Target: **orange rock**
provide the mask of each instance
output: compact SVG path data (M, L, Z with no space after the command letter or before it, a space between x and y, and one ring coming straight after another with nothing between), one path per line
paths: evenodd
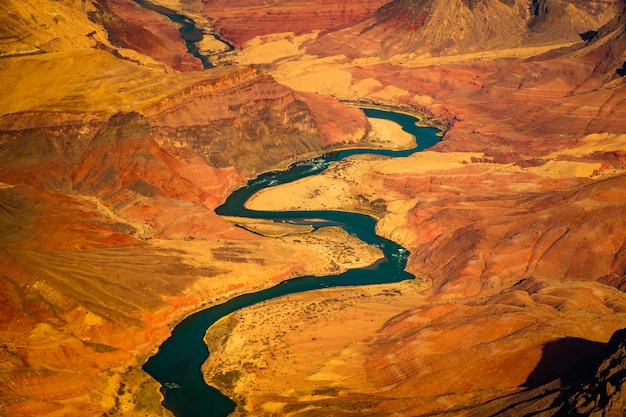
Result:
M382 216L379 232L399 239L411 252L408 267L419 279L386 291L307 294L295 299L294 315L282 311L291 301L284 299L265 304L274 325L294 326L292 334L273 340L284 356L236 350L225 355L239 371L244 353L252 356L245 370L256 377L240 393L241 403L259 413L291 410L292 415L323 409L326 415L352 412L357 408L381 414L456 413L558 377L577 360L589 358L624 321L625 242L623 148L572 153L589 134L624 134L623 77L624 30L617 2L571 2L575 16L556 4L551 13L538 6L533 16L506 1L499 4L502 19L483 19L492 15L485 2L393 2L377 11L384 2L316 4L299 1L264 9L238 3L204 2L202 13L216 19L216 27L240 46L253 37L281 31L327 31L307 47L309 53L343 53L337 65L349 64L352 57L377 57L409 52L446 56L467 51L480 54L419 68L410 66L411 55L370 66L367 59L347 69L355 82L370 80L380 91L391 85L403 92L387 103L427 112L451 125L437 151L478 152L455 168L385 172L373 168L354 183L395 206ZM8 89L0 126L0 288L0 401L10 415L58 414L97 415L111 411L134 413L130 399L147 399L146 409L159 413L157 389L136 366L168 335L169 326L203 305L278 282L317 267L294 251L295 260L271 258L296 246L287 242L274 246L218 218L212 210L249 177L303 155L360 142L368 126L362 114L326 96L296 92L277 83L257 67L226 68L182 75L154 64L159 61L184 72L196 65L169 42L177 35L165 20L121 0L110 0L110 12L91 3L27 2L0 11L8 23L10 54L2 67L4 76L21 67L64 76L47 89L31 76L31 95ZM565 48L518 60L492 48L557 42ZM597 23L598 38L568 45L588 22ZM557 171L561 163L594 167L587 175L566 175ZM449 32L448 22L468 31L488 22L493 31ZM453 23L440 17L456 6ZM68 28L68 18L77 27L68 34L55 32ZM20 53L53 52L25 59ZM167 26L162 37L151 30ZM75 65L86 57L97 63ZM318 334L321 349L311 349ZM429 33L431 42L416 44ZM503 40L502 31L517 35Z

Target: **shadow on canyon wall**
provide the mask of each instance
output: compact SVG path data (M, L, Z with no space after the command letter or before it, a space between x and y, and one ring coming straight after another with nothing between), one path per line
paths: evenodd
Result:
M533 371L528 377L524 385L528 388L536 388L556 378L562 377L564 382L575 382L574 380L585 376L592 375L595 369L596 362L595 358L606 350L607 344L574 337L567 337L545 344L542 349L542 357Z
M612 416L623 415L623 387L626 376L626 328L615 332L607 343L595 342L580 338L564 338L544 345L542 358L535 369L529 376L526 382L529 392L542 393L535 397L531 395L524 406L514 406L496 415L508 415L512 412L519 415L584 416L598 412L602 415ZM552 399L543 404L544 409L535 406L542 401L536 401L543 396Z
M583 33L580 33L579 35L582 40L586 42L591 42L591 41L596 39L598 34L598 31L594 30L590 30Z

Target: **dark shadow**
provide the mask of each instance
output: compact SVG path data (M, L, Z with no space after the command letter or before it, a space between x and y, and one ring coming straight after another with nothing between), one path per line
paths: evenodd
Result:
M622 66L622 67L617 69L616 72L616 73L622 77L626 76L626 61L625 61Z
M622 365L626 356L626 328L615 332L608 343L595 342L580 338L563 338L544 345L542 358L525 383L526 390L493 400L466 411L467 417L480 417L489 416L506 417L531 416L579 417L588 416L591 409L598 411L606 409L621 391L608 392L607 387L619 387L626 377L626 371ZM578 407L582 399L583 408Z
M586 376L594 371L595 360L590 360L595 357L605 349L606 343L595 342L580 338L569 337L550 342L543 346L542 353L542 357L536 367L528 377L524 385L526 388L534 388L557 378L576 378Z
M608 386L619 387L625 375L624 370L620 368L624 358L623 354L617 357L613 356L626 342L626 329L622 329L615 332L607 343L602 345L602 350L598 354L583 361L576 367L562 377L563 382L559 397L555 399L552 405L554 409L558 410L553 416L558 417L584 416L589 414L589 410L577 410L572 400L586 398L595 402L594 410L605 410L612 400L612 394L607 391Z
M590 30L583 33L580 33L579 35L582 40L586 42L589 42L593 40L597 37L598 32L593 30Z

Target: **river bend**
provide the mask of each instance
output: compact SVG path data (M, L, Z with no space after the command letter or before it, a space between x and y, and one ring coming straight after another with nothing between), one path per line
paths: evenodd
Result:
M262 291L238 296L222 304L211 307L191 315L174 328L171 337L160 346L159 351L144 364L143 369L161 383L164 400L162 404L178 417L224 417L234 411L235 403L215 389L206 385L200 368L210 354L203 340L207 329L221 318L239 309L270 299L294 293L330 287L366 285L396 282L413 278L405 269L408 251L395 243L376 235L375 230L376 220L369 216L355 213L335 211L301 211L279 212L253 211L244 207L245 202L256 192L267 187L286 183L321 172L331 163L352 155L367 153L401 157L427 148L439 141L438 130L430 127L418 127L416 118L407 114L375 109L363 109L368 117L383 118L399 123L404 130L416 137L418 147L404 151L374 150L348 150L326 154L316 158L291 165L287 170L267 173L252 180L244 187L234 192L216 212L223 215L262 218L306 224L310 224L315 228L334 225L339 226L366 242L378 246L385 257L367 268L353 269L339 275L320 277L307 276L289 280Z

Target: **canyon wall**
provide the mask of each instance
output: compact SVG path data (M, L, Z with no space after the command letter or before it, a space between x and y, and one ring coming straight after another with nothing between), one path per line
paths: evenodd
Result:
M163 415L157 385L139 366L169 334L171 325L198 308L299 275L334 271L339 264L327 258L325 246L359 246L353 238L331 233L315 234L312 240L295 246L292 237L266 239L233 226L212 211L249 178L296 158L365 141L369 123L361 111L347 108L329 97L299 94L251 66L203 70L198 60L187 54L176 26L163 17L127 1L71 2L39 1L35 2L4 2L0 8L3 25L0 100L0 285L1 289L0 414L9 416L58 415ZM363 259L377 259L369 248L361 248ZM328 105L334 109L332 116L319 110Z
M240 413L291 415L514 415L541 412L545 415L603 413L619 415L624 396L618 343L625 317L624 208L624 62L626 58L623 2L391 2L366 21L344 29L297 40L258 39L229 59L246 63L262 58L275 78L294 88L332 94L350 101L409 109L448 125L442 141L431 150L401 160L361 157L339 162L320 177L262 192L251 208L356 210L380 217L377 232L402 244L410 251L408 270L416 276L415 281L369 289L333 290L293 296L238 312L209 331L206 339L215 348L204 369L206 378L238 400ZM287 43L299 52L283 62L261 55L273 46L286 49ZM281 332L267 339L270 329L257 319L268 316ZM235 369L237 373L225 383L224 374ZM379 200L376 211L370 203Z
M260 4L243 0L232 1L220 0L203 1L197 9L200 13L211 18L221 36L240 47L247 41L257 36L269 35L277 33L291 32L297 35L314 31L323 31L336 30L359 22L374 13L377 8L385 4L387 0L369 0L357 2L336 2L325 0L313 3L308 0L284 1L276 1Z
M377 255L345 234L323 231L307 237L290 235L272 239L247 232L213 213L227 195L251 177L304 156L336 148L372 144L371 125L360 110L345 107L339 100L416 112L446 128L442 142L428 152L396 160L362 157L340 163L312 183L297 183L299 194L276 187L266 199L277 208L325 206L371 213L380 219L376 230L410 250L408 269L417 279L398 284L359 289L327 290L275 300L229 316L207 335L213 354L203 369L208 379L239 401L237 413L296 415L477 415L515 410L534 412L543 403L549 415L560 410L617 410L623 402L619 330L626 320L624 191L626 162L624 65L626 45L624 1L459 1L277 2L263 6L240 2L162 0L158 4L201 20L237 46L213 59L222 66L203 72L201 63L186 52L175 24L126 0L64 1L4 1L0 7L0 75L0 304L0 413L7 415L165 415L156 383L140 369L141 363L169 335L169 327L194 310L304 274L323 274L358 265L342 264L342 247L356 251L365 264ZM579 361L593 361L594 367L571 379ZM326 180L331 197L318 188ZM593 397L602 388L608 397Z
M323 35L308 51L315 54L331 51L352 56L378 56L389 57L400 54L441 56L455 54L461 54L498 49L576 42L580 40L582 34L597 30L615 15L623 5L621 0L607 2L565 1L533 2L526 0L505 1L493 0L437 2L425 1L395 0L378 9L372 17L352 27ZM360 40L356 43L351 39L356 36Z

